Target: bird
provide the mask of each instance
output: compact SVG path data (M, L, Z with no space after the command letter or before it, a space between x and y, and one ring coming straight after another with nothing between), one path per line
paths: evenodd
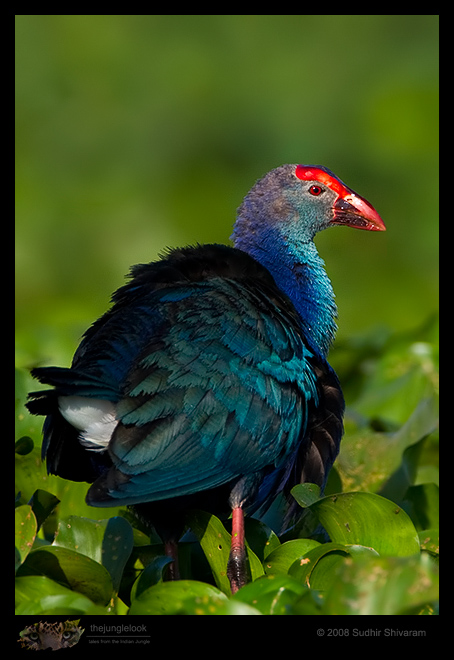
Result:
M131 267L128 281L113 294L110 308L86 330L70 367L34 367L32 376L51 388L30 393L27 405L31 414L44 415L42 455L49 473L90 484L85 501L94 507L129 506L159 533L173 562L170 578L179 579L177 548L187 510L197 508L219 515L223 511L232 517L231 549L226 569L232 594L247 583L244 517L265 511L280 493L288 494L294 485L305 482L317 483L323 491L330 470L338 454L343 433L344 400L339 380L326 358L336 332L337 313L333 288L313 240L317 232L336 225L373 231L385 231L385 224L374 207L340 180L331 170L321 165L286 164L271 170L255 183L239 207L231 238L234 245L200 244L166 250L157 260Z

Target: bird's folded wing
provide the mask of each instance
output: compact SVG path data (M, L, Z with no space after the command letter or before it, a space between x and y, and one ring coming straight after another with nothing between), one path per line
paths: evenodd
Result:
M312 356L304 344L297 327L280 308L255 286L253 290L238 281L221 279L175 286L153 294L149 300L142 300L141 323L145 328L148 315L150 331L143 331L142 346L125 375L116 414L118 422L109 444L113 467L91 490L92 503L99 505L112 500L129 504L184 495L218 486L244 474L280 465L289 458L304 434L309 401L316 399L315 376L309 360ZM110 378L113 367L105 362L108 350L104 350L104 367ZM123 327L122 340L128 334ZM83 357L77 367L82 368Z

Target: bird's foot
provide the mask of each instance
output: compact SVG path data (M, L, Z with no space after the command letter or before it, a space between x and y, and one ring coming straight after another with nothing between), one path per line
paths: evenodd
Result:
M244 549L237 548L231 550L227 566L227 574L230 584L232 594L236 593L241 587L245 585L248 581L246 562L246 553Z

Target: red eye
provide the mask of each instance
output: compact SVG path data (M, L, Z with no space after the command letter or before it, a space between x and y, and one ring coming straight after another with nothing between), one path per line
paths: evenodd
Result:
M316 185L312 185L309 189L310 194L317 196L321 194L322 193L322 189L320 186Z

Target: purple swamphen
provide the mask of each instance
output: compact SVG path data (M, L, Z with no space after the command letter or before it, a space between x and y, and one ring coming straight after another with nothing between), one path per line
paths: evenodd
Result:
M232 542L227 571L233 593L246 582L244 534L244 515L267 509L278 493L308 480L323 487L338 452L343 429L344 402L337 376L327 362L327 353L336 331L334 293L313 241L316 232L335 225L378 231L386 229L375 209L323 166L285 165L272 170L256 183L240 206L233 233L234 247L214 244L171 250L155 262L133 266L130 281L114 293L111 308L86 331L70 368L46 367L33 369L33 376L54 388L31 393L28 408L34 414L45 415L43 449L49 472L67 479L92 483L85 499L92 506L132 505L138 514L154 526L169 552L173 554L184 525L185 510L199 508L214 513L232 511ZM173 576L179 576L175 561Z

